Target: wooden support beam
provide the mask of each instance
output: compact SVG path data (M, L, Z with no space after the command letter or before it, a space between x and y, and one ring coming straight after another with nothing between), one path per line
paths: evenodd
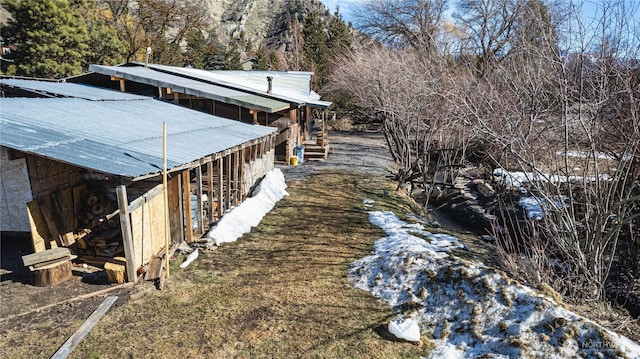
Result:
M204 221L202 213L203 212L202 193L203 195L202 186L202 170L200 166L195 168L196 174L196 185L197 207L197 216L196 214L197 222L197 228L199 234L204 234Z
M213 173L214 167L212 162L207 162L207 173L208 179L207 188L208 204L207 202L208 208L208 219L209 223L213 223L214 205L214 193L213 184L214 178Z
M218 182L217 180L218 186L217 191L218 211L218 218L222 217L222 215L224 211L224 203L223 176L223 158L220 158L216 160L216 161L218 169Z
M180 243L185 241L185 233L184 229L186 219L184 215L184 202L182 199L182 173L179 172L169 180L169 218L170 232L172 243Z
M240 181L238 177L239 177L239 151L237 151L232 155L233 163L232 161L233 175L233 188L235 196L234 201L234 205L238 205L239 203L239 185Z
M113 81L119 81L120 90L121 92L125 92L125 79L117 76L110 76L110 79Z
M137 278L137 274L134 262L134 256L133 239L127 195L126 188L123 184L116 188L116 190L118 205L120 211L119 215L124 248L126 260L126 266L128 281L131 282L136 282Z
M179 104L179 93L175 92L173 92L175 104Z
M230 154L226 156L225 155L226 168L225 172L226 176L226 190L227 188L225 199L225 209L229 209L231 206L231 177L232 173L231 164L231 156Z
M250 114L251 112L253 116L253 124L259 124L258 119L258 110L250 110Z
M181 174L183 204L185 221L184 228L184 238L187 243L192 243L193 234L192 217L191 204L190 175L190 171L185 169Z
M239 170L238 177L238 199L240 203L242 203L244 199L243 189L244 165L244 149L240 149L238 153L239 153L238 170Z

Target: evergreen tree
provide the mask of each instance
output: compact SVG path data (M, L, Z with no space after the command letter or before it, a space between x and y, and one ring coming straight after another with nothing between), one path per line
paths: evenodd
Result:
M267 51L265 47L261 47L256 51L255 56L256 62L255 69L258 70L269 70L270 68L269 59Z
M124 61L125 46L119 39L115 30L107 24L108 19L109 9L105 4L92 0L71 0L73 8L81 23L84 23L87 27L89 37L88 40L89 53L84 62L84 68L88 68L88 64L94 64L115 65Z
M233 40L229 45L225 54L224 67L225 70L242 70L241 56L240 52L236 43Z
M307 68L315 71L315 77L314 81L316 85L321 86L326 78L329 59L329 50L327 46L324 27L321 19L316 12L310 12L305 20L305 24L303 32L304 36L304 50L308 63Z
M89 38L87 26L78 19L68 0L9 0L4 3L5 9L11 14L11 18L1 30L6 44L14 45L16 49L11 56L14 63L7 68L7 74L52 78L59 78L81 73L83 64L90 55L88 42Z
M332 56L334 57L344 53L350 49L351 49L352 45L351 35L348 27L343 20L339 13L339 9L337 9L332 18L329 25L329 37L327 46L330 50Z

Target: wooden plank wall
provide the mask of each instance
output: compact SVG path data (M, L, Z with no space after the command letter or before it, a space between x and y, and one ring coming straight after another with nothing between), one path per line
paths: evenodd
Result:
M168 194L169 216L169 221L170 237L172 242L179 243L184 240L184 223L182 211L183 206L182 202L181 179L180 173L172 177L168 182Z
M35 199L40 198L58 191L64 188L75 186L85 182L80 168L59 162L32 155L26 155L33 198Z
M162 184L160 184L146 194L136 200L142 204L136 204L134 200L128 207L135 207L130 210L132 238L133 246L133 259L134 267L137 268L149 262L153 255L157 254L164 246L165 242L164 237L164 200L162 194Z

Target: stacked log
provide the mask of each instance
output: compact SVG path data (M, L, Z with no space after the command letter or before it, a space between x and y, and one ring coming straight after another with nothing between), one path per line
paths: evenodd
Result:
M78 220L82 227L78 241L82 257L103 257L112 258L116 256L124 254L124 250L120 228L117 205L115 201L110 199L100 192L92 192L85 195L83 202L84 206L78 213Z

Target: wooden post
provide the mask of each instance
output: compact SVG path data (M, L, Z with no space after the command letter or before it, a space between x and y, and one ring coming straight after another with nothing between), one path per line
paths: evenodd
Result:
M230 202L231 196L231 154L229 154L225 156L226 166L226 174L227 176L226 181L226 185L227 191L225 201L225 209L229 209L231 205L231 200Z
M215 160L217 161L218 171L218 191L217 195L218 203L218 218L222 217L224 210L224 204L223 177L223 159L222 157Z
M167 151L166 146L167 142L166 123L167 122L163 122L163 188L164 210L164 226L165 248L165 263L166 277L169 278L169 245L170 241L169 230L168 188L167 181Z
M235 196L234 205L238 205L239 201L240 194L239 191L239 182L240 184L239 175L239 152L241 151L237 150L232 156L233 160L232 166L233 170L233 184Z
M239 152L238 171L239 169L238 178L238 198L240 203L242 203L244 194L243 195L244 171L244 154L245 150L240 148Z
M117 199L119 208L119 215L121 227L121 231L123 238L123 243L126 259L127 276L129 282L136 282L136 270L134 262L134 253L132 233L126 188L123 184L116 188Z
M191 201L190 198L191 193L190 188L190 170L182 171L182 186L183 194L184 212L185 222L184 235L185 239L189 244L192 240L193 231L192 224Z
M202 196L203 193L202 188L202 170L200 165L195 168L196 174L196 185L197 207L197 215L196 213L198 233L204 234L204 229L203 222L204 220L202 214L203 209Z
M120 79L119 81L120 89L121 92L125 92L125 81L124 79Z
M207 175L208 179L207 188L208 204L207 202L208 208L208 218L209 224L213 222L214 200L213 179L214 179L213 174L213 162L211 161L207 163Z
M253 124L257 124L259 123L258 120L258 110L253 110L252 108L251 112L253 116Z

